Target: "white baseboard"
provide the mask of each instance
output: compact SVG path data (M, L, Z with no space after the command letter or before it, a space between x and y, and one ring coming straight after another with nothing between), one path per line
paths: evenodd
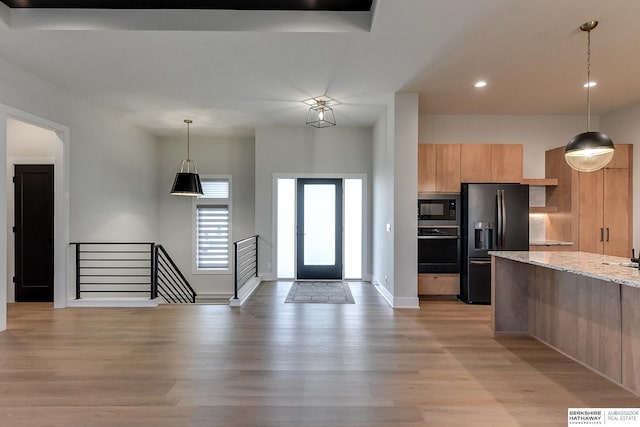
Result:
M258 276L251 279L240 289L237 299L232 296L229 300L229 305L233 307L238 307L242 305L249 297L255 290L258 287L262 280L262 276Z
M419 297L394 297L393 302L393 309L420 309L419 302Z
M378 291L385 299L390 306L395 309L419 309L419 297L395 297L391 293L376 277L372 275L371 278L371 282L375 287Z
M123 308L128 307L157 307L160 303L159 299L117 297L113 297L109 298L89 298L75 299L67 301L67 307L108 307L115 308L119 307Z

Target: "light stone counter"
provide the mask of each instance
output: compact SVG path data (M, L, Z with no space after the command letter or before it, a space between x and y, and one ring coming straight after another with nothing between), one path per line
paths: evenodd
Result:
M490 255L511 260L576 274L614 283L640 288L640 272L635 264L630 263L630 259L583 252L525 251L492 251ZM635 269L629 266L635 265Z
M536 241L538 240L534 241L530 241L529 244L531 246L571 246L575 243L571 242L562 241L550 240L544 240Z
M506 251L489 252L492 256L492 325L494 333L526 333L601 374L640 396L640 270L622 265L631 265L630 259L581 252L531 251L512 252Z

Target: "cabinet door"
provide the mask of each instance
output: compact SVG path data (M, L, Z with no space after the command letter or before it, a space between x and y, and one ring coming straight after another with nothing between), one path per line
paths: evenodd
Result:
M581 172L578 174L579 178L579 251L595 253L603 253L604 235L604 209L603 202L604 180L604 170L600 170L595 172Z
M520 183L522 179L523 167L523 146L520 144L492 144L491 178L491 182L504 183Z
M460 154L461 163L460 174L460 178L461 182L472 183L482 183L491 182L491 168L492 148L492 144L462 144Z
M632 157L632 145L628 144L619 144L615 146L614 157L606 167L608 169L619 168L628 169L632 166L630 164Z
M418 193L427 192L436 192L436 148L434 144L418 144Z
M610 169L606 168L604 172L604 254L614 256L627 257L631 257L631 215L630 217L632 195L630 182L631 180L629 169Z
M447 193L460 193L460 144L436 144L436 192Z

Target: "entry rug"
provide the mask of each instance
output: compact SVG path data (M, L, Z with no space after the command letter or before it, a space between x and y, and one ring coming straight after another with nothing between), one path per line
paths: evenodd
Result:
M348 282L335 282L313 281L306 282L294 281L285 301L287 303L313 303L336 304L356 304L349 287Z

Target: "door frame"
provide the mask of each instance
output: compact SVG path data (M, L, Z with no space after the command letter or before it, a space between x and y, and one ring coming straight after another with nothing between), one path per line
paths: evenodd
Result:
M69 137L70 131L68 127L0 103L0 224L7 224L7 205L8 199L7 186L13 183L8 178L7 168L7 119L11 118L53 131L60 141L55 150L54 169L54 308L66 308L69 283L68 279L69 213ZM6 257L0 257L0 331L6 329L7 279L7 261ZM0 247L8 249L7 227L0 227Z
M362 179L362 257L361 261L363 281L371 281L371 275L368 273L369 269L369 258L371 251L369 244L369 217L370 213L369 202L369 187L366 173L274 173L272 176L272 218L271 222L272 228L271 268L266 269L271 271L269 276L265 275L265 280L278 280L277 273L277 214L278 188L277 184L279 179L313 179L332 178L345 180L348 179ZM294 256L294 273L297 268L297 257ZM344 223L344 193L343 195L343 225ZM342 242L343 258L344 256L344 237ZM285 278L288 279L296 279L294 278Z

